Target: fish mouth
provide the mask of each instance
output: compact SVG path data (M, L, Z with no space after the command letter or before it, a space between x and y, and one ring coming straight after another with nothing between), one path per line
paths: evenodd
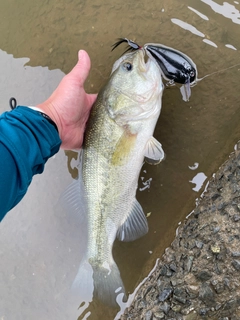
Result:
M148 71L152 62L156 63L155 62L154 58L148 52L145 47L142 48L137 50L139 51L135 52L140 55L139 60L139 70L143 73L149 72Z
M137 53L140 54L139 61L139 69L142 74L145 78L148 73L150 68L157 70L157 71L154 72L154 78L156 75L156 73L160 73L160 74L161 76L160 68L159 68L158 64L155 59L148 50L144 47L140 48L142 49L138 49ZM154 65L154 68L151 67ZM162 80L162 78L160 75L160 77ZM161 85L162 87L162 84Z
M139 60L140 64L139 62L139 68L140 72L144 73L148 71L149 67L149 63L148 59L149 61L147 54L146 56L147 51L143 48L141 48L137 53L140 55Z
M156 89L160 84L160 87L163 91L164 86L162 82L162 77L161 72L159 68L158 64L155 59L148 50L144 47L140 49L143 53L141 64L142 72L143 76L144 75L148 74L150 68L157 70L152 74L154 74L153 77L155 85ZM160 81L156 81L155 77L157 77L157 73L158 74ZM153 67L154 65L154 69ZM145 77L146 79L146 76Z
M150 64L154 63L154 64L158 71L159 67L156 61L149 51L144 47L141 49L143 49L145 54L144 59L146 66L147 70L149 69L150 65Z

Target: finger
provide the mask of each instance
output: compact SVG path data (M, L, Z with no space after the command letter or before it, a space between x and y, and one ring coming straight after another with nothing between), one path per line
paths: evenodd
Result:
M75 80L79 81L79 85L83 85L88 75L90 70L91 64L90 58L87 52L83 50L80 50L78 53L78 62L69 74L70 76L75 78Z

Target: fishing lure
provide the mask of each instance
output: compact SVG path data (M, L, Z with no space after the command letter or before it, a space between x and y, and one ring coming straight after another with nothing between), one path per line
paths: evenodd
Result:
M188 101L191 95L191 91L190 87L196 84L198 74L196 65L190 57L178 50L159 44L150 43L144 45L145 50L149 52L158 64L162 73L163 78L168 81L168 85L174 85L175 83L182 84L180 91L182 95L184 101Z
M197 69L196 65L192 60L192 59L185 54L177 50L170 47L165 46L161 44L145 44L144 47L147 51L148 50L155 59L159 65L165 79L177 83L181 84L192 83L197 79Z

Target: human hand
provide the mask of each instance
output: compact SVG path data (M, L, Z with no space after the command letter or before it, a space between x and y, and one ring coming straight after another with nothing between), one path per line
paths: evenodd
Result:
M96 99L97 94L87 94L84 89L84 83L89 73L91 64L90 59L86 51L80 50L78 53L78 61L72 71L66 75L64 77L52 95L44 102L36 106L49 116L57 125L60 137L62 141L61 148L64 149L77 149L81 148L85 129L92 105Z

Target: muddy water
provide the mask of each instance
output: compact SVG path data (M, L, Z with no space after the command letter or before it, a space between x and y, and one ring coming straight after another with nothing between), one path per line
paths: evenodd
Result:
M123 51L123 46L110 53L110 47L118 37L128 37L142 44L149 42L159 42L187 53L198 66L199 77L240 63L239 53L240 7L238 1L224 2L207 0L197 1L178 0L124 2L116 0L112 1L61 1L0 0L0 67L0 112L7 110L9 97L15 96L20 104L33 105L45 99L54 89L62 78L75 64L78 49L83 48L89 53L92 61L92 70L86 84L87 92L97 92L107 78L113 63ZM151 213L149 217L149 233L143 238L131 243L116 242L114 246L114 256L119 266L127 291L132 293L134 289L153 267L156 259L173 240L178 223L194 208L195 202L202 192L201 183L205 176L209 178L227 157L240 137L239 116L239 77L240 65L205 79L192 89L191 99L187 103L182 100L178 87L164 90L162 112L154 135L162 144L167 156L165 161L158 166L144 165L140 176L138 198L146 213ZM77 271L81 255L81 226L76 217L70 217L58 207L57 202L61 193L70 182L76 165L74 153L61 151L47 163L44 174L35 177L28 193L21 203L6 216L0 227L0 320L30 319L114 319L118 311L103 306L95 301L82 314L82 309L77 309L79 302L77 298L70 295L69 289ZM195 177L199 178L196 185L192 182Z

